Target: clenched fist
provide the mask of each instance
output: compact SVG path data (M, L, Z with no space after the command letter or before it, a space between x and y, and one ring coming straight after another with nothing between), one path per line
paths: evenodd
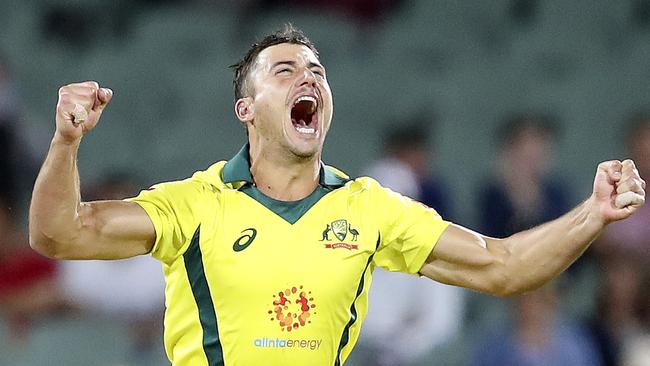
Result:
M617 160L605 162L599 164L594 182L593 197L596 203L598 214L602 219L604 223L620 220L626 218L632 214L645 203L645 193L646 183L640 176L633 161L628 159L621 162Z
M113 95L112 90L107 88L101 88L97 82L91 81L76 83L67 85L60 88L58 101L56 109L56 135L64 141L70 143L79 141L83 135L93 129L98 122L103 110L110 101Z

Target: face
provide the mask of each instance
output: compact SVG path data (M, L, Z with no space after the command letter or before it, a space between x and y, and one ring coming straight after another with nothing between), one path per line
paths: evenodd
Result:
M548 138L543 132L533 128L528 128L520 133L510 146L508 152L512 164L516 165L516 171L525 172L537 177L545 172L549 158L550 148L550 142Z
M251 145L258 144L255 148L265 151L279 149L300 158L319 157L332 117L332 96L326 77L325 70L314 53L308 47L294 44L279 44L265 49L259 54L249 76L249 84L252 95L237 101L236 110L239 118L247 124ZM249 105L248 114L242 115L238 106Z

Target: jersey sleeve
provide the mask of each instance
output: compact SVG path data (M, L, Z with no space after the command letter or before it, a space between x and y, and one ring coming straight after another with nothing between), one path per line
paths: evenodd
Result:
M374 194L375 211L379 216L379 224L380 242L373 260L375 264L389 271L397 271L412 274L417 274L432 251L440 237L449 224L433 209L398 193L394 192L375 183Z
M154 225L156 234L155 244L150 254L155 258L166 263L170 263L185 251L199 223L196 206L200 199L200 184L189 179L188 180L163 183L152 186L149 190L145 190L135 197L126 200L138 203L147 213Z

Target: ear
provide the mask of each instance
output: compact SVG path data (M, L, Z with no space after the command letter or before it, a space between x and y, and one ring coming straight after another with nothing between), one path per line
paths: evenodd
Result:
M237 100L234 105L235 113L237 117L241 122L245 124L249 123L253 120L254 114L254 109L253 98L249 97L245 97Z

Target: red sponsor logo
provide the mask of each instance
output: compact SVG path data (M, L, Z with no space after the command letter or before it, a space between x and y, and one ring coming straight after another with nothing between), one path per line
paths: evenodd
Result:
M313 310L317 306L313 303L314 299L311 295L311 291L307 291L303 290L303 286L296 287L287 288L273 295L272 309L268 310L268 314L271 315L270 320L278 323L282 330L292 331L311 323L310 317L317 313Z
M325 248L329 248L334 249L342 248L350 250L358 250L358 246L357 244L339 243L334 243L332 244L325 244Z

